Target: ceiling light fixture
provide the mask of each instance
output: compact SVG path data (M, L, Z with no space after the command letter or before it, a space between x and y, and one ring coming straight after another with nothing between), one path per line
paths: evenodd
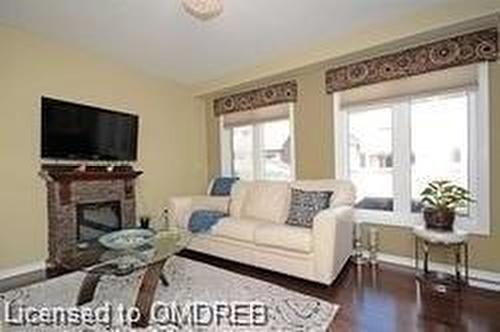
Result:
M218 16L222 13L223 9L223 5L222 0L182 0L183 7L188 13L197 18L205 21L214 18Z

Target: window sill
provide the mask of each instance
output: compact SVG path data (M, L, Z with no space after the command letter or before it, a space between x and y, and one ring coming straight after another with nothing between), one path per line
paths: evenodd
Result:
M403 215L393 212L369 210L355 209L354 212L354 216L357 223L402 228L411 230L413 227L425 224L420 213L413 213L410 215ZM474 223L471 218L457 217L455 224L459 228L468 232L473 235L484 236L490 236L490 229Z
M410 221L406 221L405 218L398 217L396 213L392 212L371 210L355 209L354 212L355 219L357 223L378 225L395 227L408 228L412 228L414 224Z

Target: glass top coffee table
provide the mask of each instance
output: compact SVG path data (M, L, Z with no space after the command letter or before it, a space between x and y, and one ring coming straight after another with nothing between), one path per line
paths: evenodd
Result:
M144 275L136 298L135 305L139 310L140 318L132 327L147 327L149 323L150 312L159 280L164 286L168 286L168 281L162 271L166 263L177 253L186 248L192 237L192 233L178 228L172 228L163 230L152 231L138 230L128 230L109 233L105 236L108 241L102 241L103 237L87 247L76 250L72 257L61 264L63 268L74 271L78 270L86 273L81 285L76 305L82 305L93 300L97 287L102 276L110 275L117 276L126 276L137 271L144 271Z

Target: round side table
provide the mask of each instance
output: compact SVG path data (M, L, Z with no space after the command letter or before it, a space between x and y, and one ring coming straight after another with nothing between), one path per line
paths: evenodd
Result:
M448 232L427 229L423 226L418 226L413 229L415 249L415 270L417 275L434 282L450 286L458 286L467 285L469 276L468 257L468 233L461 230L456 230ZM429 273L429 246L439 246L452 249L454 253L455 267L455 274L454 278L442 273ZM423 251L423 274L421 273L419 261L421 248ZM462 269L464 276L462 278Z

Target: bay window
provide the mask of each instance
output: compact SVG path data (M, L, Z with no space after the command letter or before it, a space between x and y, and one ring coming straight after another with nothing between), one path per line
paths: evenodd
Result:
M487 64L480 64L402 80L382 83L377 86L359 88L355 91L335 93L336 165L337 176L351 179L357 187L356 217L365 222L410 226L421 221L420 193L432 180L449 180L471 191L477 201L458 213L457 224L461 227L479 234L489 234L489 202L488 93Z

